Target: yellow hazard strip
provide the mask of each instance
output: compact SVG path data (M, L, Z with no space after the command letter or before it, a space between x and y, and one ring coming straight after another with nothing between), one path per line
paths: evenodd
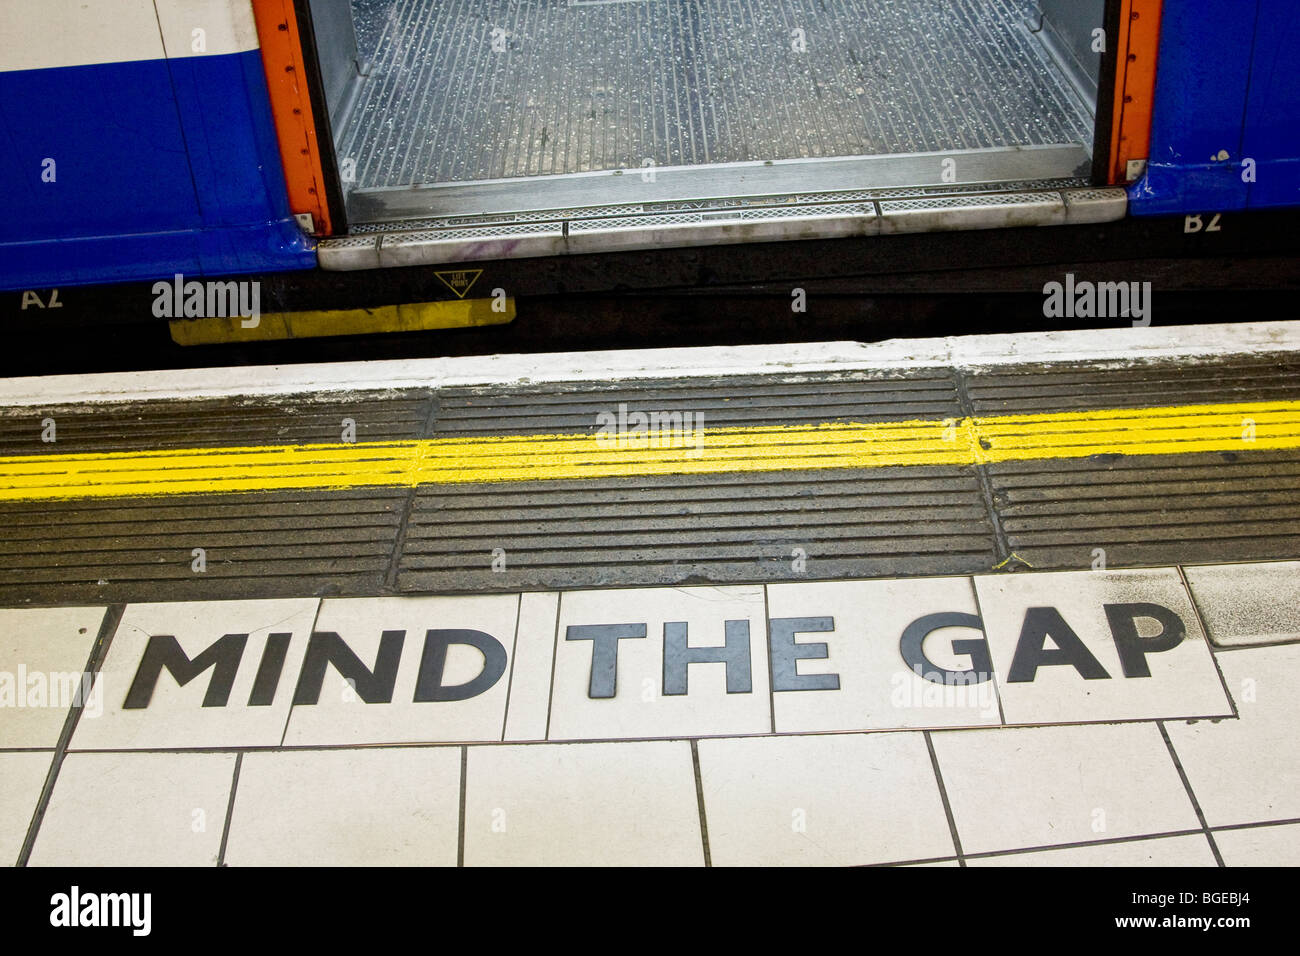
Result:
M483 298L400 304L368 309L268 313L260 316L253 327L245 326L254 320L237 316L170 320L170 334L175 343L186 346L398 332L434 330L508 324L516 317L515 300L508 297L501 300Z
M1168 455L1300 448L1300 401L1215 404L900 422L654 430L624 434L582 434L435 439L387 442L290 445L0 457L0 500L11 501L225 493L291 489L319 489L649 476L978 464L1109 455Z

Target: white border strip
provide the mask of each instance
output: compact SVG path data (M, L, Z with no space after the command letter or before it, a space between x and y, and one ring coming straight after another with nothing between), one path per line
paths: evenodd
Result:
M1013 364L1083 362L1122 365L1155 359L1206 359L1300 351L1300 320L1253 323L966 336L928 339L898 339L872 343L838 342L804 344L631 350L242 367L0 379L0 406L18 407L151 400L243 397L443 387L687 377L714 379L739 375L845 372L925 367L986 368Z

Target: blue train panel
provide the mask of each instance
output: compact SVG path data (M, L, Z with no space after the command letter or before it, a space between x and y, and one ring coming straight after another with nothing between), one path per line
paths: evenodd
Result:
M0 117L7 134L0 148L0 173L10 192L7 214L0 218L0 287L10 289L146 279L182 273L195 276L311 268L316 264L313 242L303 234L290 213L249 0L41 0L0 0L0 30L6 37L6 50L0 54Z
M1252 74L1248 100L1243 155L1255 159L1257 166L1253 182L1249 184L1247 207L1254 208L1300 205L1300 17L1300 9L1294 0L1260 0L1260 25L1255 41Z
M1164 0L1150 150L1146 174L1130 188L1130 209L1134 215L1176 214L1300 205L1300 75L1294 67L1300 59L1300 30L1295 19L1295 0Z

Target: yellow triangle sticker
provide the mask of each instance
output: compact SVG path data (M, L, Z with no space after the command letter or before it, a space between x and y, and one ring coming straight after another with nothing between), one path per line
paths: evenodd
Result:
M435 274L443 284L447 286L459 298L463 300L482 274L484 270L471 270L469 271L452 271L436 272Z

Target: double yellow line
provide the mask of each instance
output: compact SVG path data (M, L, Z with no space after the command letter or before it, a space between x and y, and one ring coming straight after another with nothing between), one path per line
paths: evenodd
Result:
M902 422L679 429L628 435L582 434L429 439L408 441L208 448L154 451L0 457L0 501L19 501L230 493L292 489L329 490L374 486L592 479L596 478L945 465L971 466L985 463L1114 455L1163 455L1300 448L1300 401L1193 405Z

